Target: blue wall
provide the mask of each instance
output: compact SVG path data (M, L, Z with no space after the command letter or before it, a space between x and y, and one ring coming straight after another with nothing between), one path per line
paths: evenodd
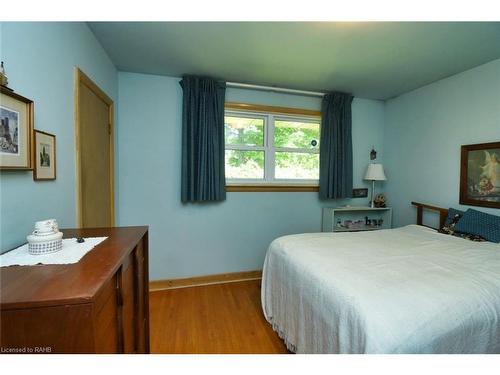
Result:
M89 76L116 102L118 90L116 69L92 33L84 23L15 23L1 22L0 27L0 47L1 60L5 62L10 87L20 94L35 101L35 128L56 135L57 149L57 179L53 181L34 182L31 172L9 171L0 171L0 249L6 250L26 241L26 236L32 229L33 224L37 219L56 218L62 227L74 227L76 222L76 212L74 112L74 69L77 65Z
M415 222L415 211L409 204L413 200L445 207L459 207L460 146L466 144L500 141L500 60L496 60L467 71L436 82L386 102L385 111L386 120L384 149L385 157L385 166L388 176L387 189L389 202L393 209L394 225L404 225ZM499 209L475 208L498 215Z
M278 236L293 233L321 231L321 207L328 204L318 200L317 193L298 192L294 193L228 193L226 202L211 204L184 205L180 202L181 126L182 92L177 78L119 72L119 107L120 129L118 140L119 178L118 225L150 224L150 279L162 279L261 269L266 250L270 242ZM369 157L369 152L373 144L382 153L384 113L383 102L356 99L353 103L353 130L355 186L366 186L362 179ZM226 101L232 101L315 109L319 109L320 99L234 89L227 89ZM362 205L368 202L364 199L355 199L350 204ZM345 204L350 202L330 202L330 204Z

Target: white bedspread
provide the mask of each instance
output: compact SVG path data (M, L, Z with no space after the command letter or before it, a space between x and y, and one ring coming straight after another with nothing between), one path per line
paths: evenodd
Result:
M425 227L411 225L402 228L369 232L347 233L322 233L290 235L272 241L265 260L262 285L262 304L266 318L285 341L290 349L298 353L500 353L500 244L474 242L438 233Z

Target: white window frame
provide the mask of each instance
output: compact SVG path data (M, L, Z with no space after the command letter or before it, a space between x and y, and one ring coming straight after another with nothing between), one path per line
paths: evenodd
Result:
M319 123L321 131L321 118L316 116L281 114L269 112L248 111L225 109L225 116L255 118L264 119L264 139L263 146L250 146L229 144L225 145L225 150L258 151L264 151L264 179L226 178L226 186L262 185L293 186L319 186L319 179L279 179L275 178L275 152L287 152L319 154L319 147L320 139L318 139L318 148L296 148L274 147L274 138L275 120L292 121L300 122Z

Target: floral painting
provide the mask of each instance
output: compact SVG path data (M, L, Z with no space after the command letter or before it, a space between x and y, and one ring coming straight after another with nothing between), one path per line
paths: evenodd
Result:
M462 146L461 192L460 193L461 203L466 204L500 208L500 142L485 144Z

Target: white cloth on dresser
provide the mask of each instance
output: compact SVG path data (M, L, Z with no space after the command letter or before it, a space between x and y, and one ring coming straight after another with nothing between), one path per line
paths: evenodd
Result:
M284 236L273 241L267 253L263 270L262 291L262 305L266 318L285 341L289 349L298 353L500 353L500 245L488 242L475 242L443 234L421 226L411 225L402 228L359 233L315 233Z
M43 265L54 264L70 264L79 262L84 255L90 251L96 246L108 238L109 237L91 237L83 239L86 241L82 243L77 243L75 238L62 239L62 248L60 251L52 253L40 255L31 255L28 251L28 244L25 244L4 254L0 255L0 267L19 265L21 266L43 264Z

